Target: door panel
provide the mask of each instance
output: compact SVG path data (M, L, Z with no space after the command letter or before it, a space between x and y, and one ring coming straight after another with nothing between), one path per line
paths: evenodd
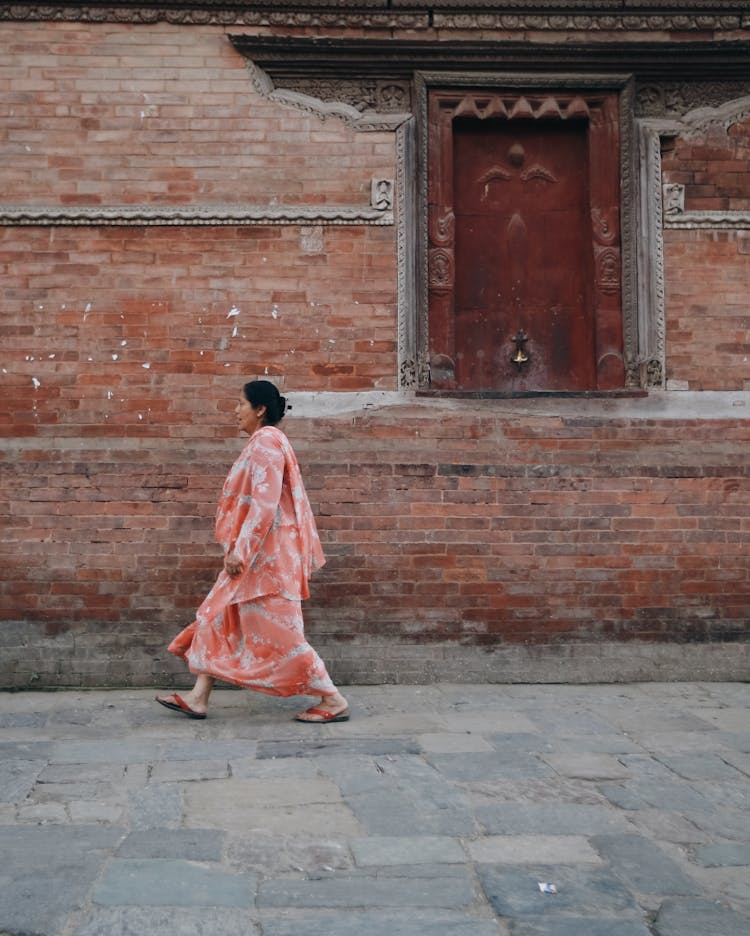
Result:
M624 387L623 323L619 215L620 181L620 122L618 94L609 92L541 91L530 93L498 89L436 89L429 91L427 114L427 224L426 276L427 322L425 351L429 364L430 386L434 389L507 392L533 390L611 390Z
M453 210L455 217L454 351L456 388L467 390L588 390L596 387L595 348L595 315L592 296L593 253L590 216L587 124L488 120L460 118L453 121ZM522 363L511 362L518 347L528 359ZM522 331L529 339L518 346L512 339Z

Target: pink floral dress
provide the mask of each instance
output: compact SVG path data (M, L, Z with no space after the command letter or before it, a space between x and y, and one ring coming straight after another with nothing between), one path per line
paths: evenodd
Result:
M186 660L192 673L204 673L238 685L280 696L302 694L325 695L337 692L320 657L305 639L300 602L309 596L308 579L325 562L316 526L293 449L284 433L274 427L263 427L253 434L227 476L216 513L215 537L226 553L233 550L244 566L240 575L231 578L223 569L196 615L196 620L175 637L167 649Z

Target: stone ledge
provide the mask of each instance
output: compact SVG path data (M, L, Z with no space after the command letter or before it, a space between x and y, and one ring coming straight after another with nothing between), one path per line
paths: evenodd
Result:
M529 645L464 646L448 641L411 642L375 637L355 638L346 643L317 639L312 632L311 641L326 662L335 681L343 685L411 684L424 685L439 682L502 684L524 683L557 684L583 684L667 681L750 681L750 641L675 643L641 641L569 642ZM98 634L87 635L85 656L80 656L70 644L44 635L40 626L29 624L26 628L25 647L5 645L0 631L0 689L92 688L186 686L193 682L186 668L165 651L160 658L134 644L127 661L107 659L105 650L97 654ZM28 660L33 647L33 663Z

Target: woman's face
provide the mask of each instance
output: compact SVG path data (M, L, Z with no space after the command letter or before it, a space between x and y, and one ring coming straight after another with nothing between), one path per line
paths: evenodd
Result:
M250 404L243 394L240 398L235 410L238 423L239 429L250 436L263 425L266 409L265 405L261 405L255 408Z

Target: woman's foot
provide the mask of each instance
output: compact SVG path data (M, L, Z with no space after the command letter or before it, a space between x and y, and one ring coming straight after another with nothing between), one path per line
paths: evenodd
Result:
M207 704L202 700L195 700L189 692L183 696L173 692L170 696L156 696L154 700L168 709L179 712L190 718L197 719L206 719Z
M337 692L333 695L323 696L317 705L295 716L296 721L311 723L324 723L349 721L348 702L341 693Z

